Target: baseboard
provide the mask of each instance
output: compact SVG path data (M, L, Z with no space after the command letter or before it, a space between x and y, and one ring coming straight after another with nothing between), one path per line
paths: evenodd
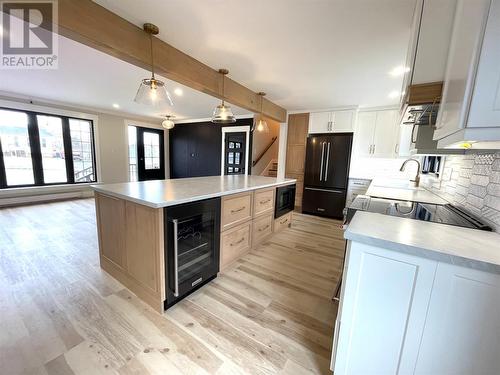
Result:
M74 192L69 192L48 194L23 196L2 198L0 200L0 207L18 206L23 205L38 203L48 202L53 201L74 199L92 197L94 193L91 191L78 191Z

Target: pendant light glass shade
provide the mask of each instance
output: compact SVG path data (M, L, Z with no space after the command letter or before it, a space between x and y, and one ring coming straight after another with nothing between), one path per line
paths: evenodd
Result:
M156 106L173 105L170 95L166 89L164 82L151 77L150 79L144 79L142 80L135 97L134 101L138 103L152 106Z
M164 81L155 79L153 51L153 35L157 35L159 31L158 27L150 23L143 24L144 31L149 34L150 38L151 66L151 78L142 80L136 94L134 101L138 103L156 107L159 106L163 106L168 104L172 106L173 104L171 97L166 89Z
M168 130L173 129L175 126L175 124L173 120L172 119L173 116L167 115L165 120L162 123L162 127Z
M256 130L256 131L261 132L268 133L270 132L269 127L263 116L262 111L263 113L262 107L263 109L263 98L266 94L264 92L260 92L257 94L261 97L260 104L260 113L259 120L254 122L252 129L252 132Z
M260 132L269 133L269 127L266 121L262 118L260 118L254 127L256 131Z
M236 119L233 113L232 112L231 107L226 105L225 105L223 101L222 104L217 106L214 111L211 122L215 123L224 124L231 123L235 123Z
M235 123L236 119L232 111L230 106L226 105L223 99L221 104L216 107L213 113L212 117L211 122L220 124L224 124ZM222 76L223 81L222 82L222 98L224 98L225 84L225 75L227 75L229 71L226 69L219 69L219 72Z

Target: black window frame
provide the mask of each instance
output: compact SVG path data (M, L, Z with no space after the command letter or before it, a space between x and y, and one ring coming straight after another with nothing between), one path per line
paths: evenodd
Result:
M64 185L77 185L93 183L97 183L98 179L96 153L94 121L91 119L45 112L26 110L17 108L3 107L0 106L0 110L12 111L26 114L28 118L28 124L27 128L28 132L33 170L34 184L8 185L7 180L2 146L0 137L0 190L5 189L11 189L31 187L40 187ZM37 115L61 118L67 181L62 182L44 183L42 155L41 152L41 139L40 139ZM90 122L90 140L93 169L93 180L89 181L75 182L74 165L70 126L70 120L76 120Z

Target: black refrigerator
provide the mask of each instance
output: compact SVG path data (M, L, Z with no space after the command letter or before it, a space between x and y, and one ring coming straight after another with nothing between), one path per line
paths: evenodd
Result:
M307 140L306 157L302 211L305 213L334 218L343 218L343 211L346 199L352 143L353 133L336 133L334 134L315 134L309 135Z

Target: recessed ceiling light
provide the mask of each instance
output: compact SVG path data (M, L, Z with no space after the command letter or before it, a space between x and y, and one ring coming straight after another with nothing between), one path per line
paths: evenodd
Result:
M120 107L120 105L116 103L112 104L113 107L117 109L121 108Z
M400 91L394 90L395 91L391 91L388 96L391 99L395 99L401 96L402 95Z
M182 96L183 94L183 90L180 88L176 88L174 91L174 93L178 96Z
M402 76L406 73L410 71L410 68L405 66L397 66L389 72L390 75L394 77L398 77Z

